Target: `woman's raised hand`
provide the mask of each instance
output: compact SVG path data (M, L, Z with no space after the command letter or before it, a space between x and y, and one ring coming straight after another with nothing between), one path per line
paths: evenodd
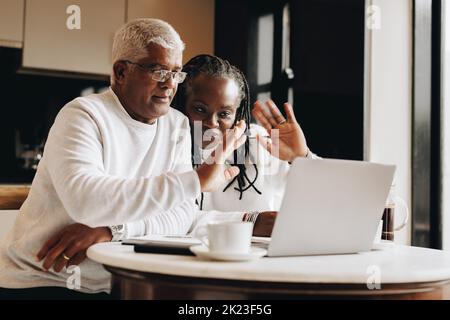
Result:
M291 161L298 157L305 157L309 151L305 137L302 130L295 117L292 107L289 103L284 103L284 109L288 119L285 119L274 102L270 99L265 103L266 107L260 102L256 101L252 113L256 119L268 132L270 136L269 138L263 137L260 135L257 136L258 142L274 156L282 160Z

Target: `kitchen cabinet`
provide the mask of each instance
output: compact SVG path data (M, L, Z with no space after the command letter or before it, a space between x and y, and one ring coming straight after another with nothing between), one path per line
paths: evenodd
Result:
M111 52L114 33L125 21L126 0L35 0L26 0L23 60L23 67L104 75L109 75L111 70Z
M24 5L25 0L0 0L0 46L12 47L21 48L23 40Z
M215 0L163 0L128 0L127 15L127 21L137 18L158 18L166 21L172 25L178 32L185 43L186 47L183 57L183 62L185 62L195 55L202 53L214 54L214 26L215 4Z

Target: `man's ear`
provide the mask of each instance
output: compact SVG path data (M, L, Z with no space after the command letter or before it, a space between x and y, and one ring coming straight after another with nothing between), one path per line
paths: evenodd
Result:
M124 80L127 72L127 67L125 62L123 61L116 61L113 66L113 69L115 81L116 82L120 84L123 83Z

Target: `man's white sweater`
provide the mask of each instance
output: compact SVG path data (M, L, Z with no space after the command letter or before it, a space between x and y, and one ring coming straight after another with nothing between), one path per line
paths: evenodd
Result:
M86 224L92 227L123 224L147 220L147 233L186 233L192 225L196 212L194 199L201 193L198 177L191 165L191 141L188 119L174 108L151 125L139 122L129 116L112 90L76 99L70 102L60 111L51 130L29 195L21 209L16 223L0 247L0 287L17 288L44 286L66 286L66 281L72 274L63 269L59 274L52 270L42 271L42 262L35 262L36 254L47 239L65 226L76 222ZM87 259L80 265L81 279L81 291L86 292L110 291L110 275L98 264Z

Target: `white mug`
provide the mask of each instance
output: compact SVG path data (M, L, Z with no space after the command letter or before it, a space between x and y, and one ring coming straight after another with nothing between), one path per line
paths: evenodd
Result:
M250 252L252 232L253 232L253 224L250 222L212 222L204 226L199 227L195 233L195 237L199 239L203 244L209 248L210 252L234 254L247 254Z

